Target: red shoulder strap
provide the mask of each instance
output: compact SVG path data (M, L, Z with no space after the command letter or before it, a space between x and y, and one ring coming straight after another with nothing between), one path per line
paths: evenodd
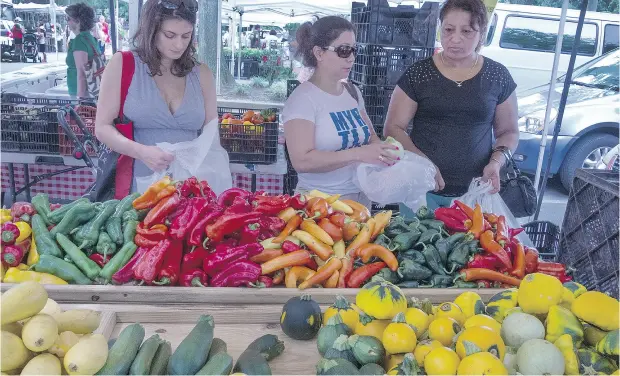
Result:
M125 102L128 92L129 87L131 83L135 69L134 54L130 51L122 51L122 74L121 79L120 100L119 119L123 122L124 112L124 106Z

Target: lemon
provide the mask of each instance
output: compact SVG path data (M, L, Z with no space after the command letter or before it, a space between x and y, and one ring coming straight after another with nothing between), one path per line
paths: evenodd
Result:
M439 341L435 340L426 340L419 343L414 351L414 357L419 365L423 365L425 357L434 349L439 348L443 346Z
M464 324L464 328L467 329L472 327L476 327L481 326L487 327L499 333L500 333L501 329L501 324L491 317L487 315L483 314L478 314L471 317L466 320Z
M485 376L494 375L507 375L508 371L502 362L492 354L487 352L480 352L468 356L461 360L457 370L457 375L487 375Z
M437 310L436 317L440 318L443 317L449 317L453 319L459 323L459 325L463 325L466 319L465 315L459 306L451 302L447 302L440 305Z
M533 314L540 314L544 315L548 313L550 307L561 302L564 292L562 283L555 277L539 273L534 273L526 276L520 285L518 291L518 306L522 308L524 313Z
M443 346L451 346L455 335L460 332L461 328L457 321L449 317L441 317L436 319L430 323L428 331L430 339L439 341Z
M430 321L429 315L420 309L416 308L410 308L405 311L405 319L408 324L413 327L416 334L419 338L428 328Z
M459 366L460 359L456 352L449 348L445 347L441 347L431 350L424 360L424 368L427 375L455 375Z
M475 315L485 313L485 306L480 295L474 292L470 291L466 291L457 297L454 302L462 311L466 318L469 318Z

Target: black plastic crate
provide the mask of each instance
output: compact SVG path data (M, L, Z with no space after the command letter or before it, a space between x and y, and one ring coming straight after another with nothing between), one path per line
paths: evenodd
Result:
M618 259L619 235L619 178L618 173L606 171L579 169L576 173L570 193L566 211L560 236L559 261L575 268L575 280L590 289L595 289L609 294L618 299L619 265Z
M396 85L401 77L408 68L416 62L432 56L434 52L434 48L396 47L386 46L371 44L360 44L358 52L350 76L351 80L356 84L373 85Z
M376 133L381 136L391 97L394 90L394 86L364 85L358 85L364 101L366 111L374 127Z
M399 204L396 203L383 205L373 202L370 209L372 215L374 215L379 212L384 211L391 210L392 212L392 217L395 217L399 215Z
M522 226L528 236L539 253L541 258L546 261L555 261L557 258L559 245L560 231L559 226L547 221L533 221Z
M300 85L300 81L296 80L287 80L287 98L290 97L290 96L295 89Z
M228 151L230 163L257 164L272 164L277 162L279 123L279 115L277 109L271 109L275 114L276 118L275 122L265 122L261 124L247 124L237 121L238 124L220 124L219 128L220 132L220 141L223 148ZM241 119L246 112L251 109L218 107L218 113L220 117L227 113L231 114L237 119ZM255 111L255 113L260 113L260 111Z
M421 8L416 8L412 6L404 6L390 7L386 0L369 0L368 4L357 2L352 3L351 20L356 30L356 39L358 43L368 43L398 46L411 46L433 48L435 43L439 12L439 4L434 2L425 2Z
M2 126L1 138L3 151L12 152L52 154L57 154L59 151L58 122L55 118L58 108L45 106L37 106L26 103L24 105L22 100L18 98L19 104L7 103L3 103L1 107L0 119Z

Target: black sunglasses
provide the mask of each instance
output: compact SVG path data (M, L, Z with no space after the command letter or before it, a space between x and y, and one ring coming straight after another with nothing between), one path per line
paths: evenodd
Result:
M352 54L356 54L358 49L357 47L346 45L342 45L337 47L331 46L325 47L322 49L332 51L336 53L338 57L343 58L349 58Z
M158 3L160 5L164 8L170 10L178 10L182 6L186 9L191 12L196 13L198 9L198 5L196 0L159 0Z

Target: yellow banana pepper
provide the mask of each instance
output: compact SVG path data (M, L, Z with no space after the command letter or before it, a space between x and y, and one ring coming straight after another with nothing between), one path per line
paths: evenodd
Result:
M561 352L564 358L565 362L565 374L570 376L575 375L579 375L579 361L574 346L572 337L568 334L563 334L553 343Z
M39 261L39 255L38 251L34 237L33 233L29 252L27 257L27 261L26 262L28 266L31 266L35 264Z
M0 209L0 224L1 224L12 221L12 217L10 209Z
M18 228L20 232L20 233L19 237L15 240L15 243L19 243L26 239L30 237L32 233L32 229L30 225L27 223L23 221L19 221L14 223Z
M37 282L41 284L55 284L57 285L68 284L67 282L51 274L38 272L21 270L15 267L11 267L6 271L3 282L6 283L19 283L28 281L32 281Z
M27 264L20 263L17 267L17 269L24 271L29 270L29 266L25 265Z
M5 268L3 264L4 263L0 263L0 281L4 281L5 272Z
M583 341L584 335L584 330L582 324L574 314L569 310L559 305L550 306L546 322L546 335L545 339L550 342L555 342L558 338L564 334L569 334L572 338L574 345L579 347Z

